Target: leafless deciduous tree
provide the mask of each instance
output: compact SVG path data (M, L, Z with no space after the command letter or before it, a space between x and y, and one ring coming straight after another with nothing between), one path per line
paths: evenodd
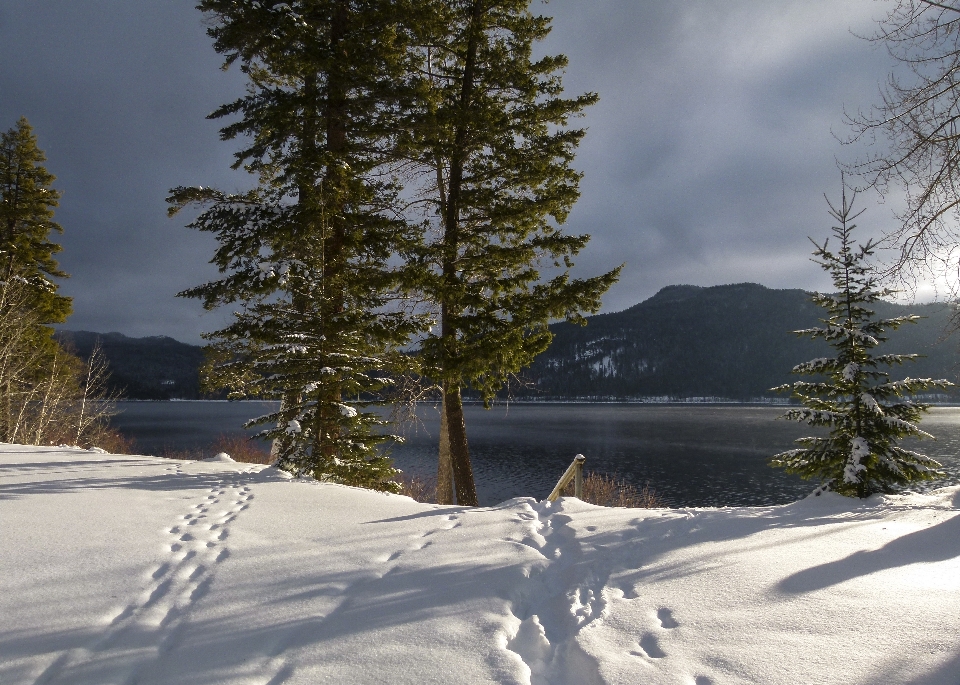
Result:
M881 246L897 248L897 256L891 263L888 274L910 288L920 279L932 276L946 279L954 297L960 289L960 101L960 0L898 0L870 40L884 44L897 65L881 90L881 102L867 112L846 115L853 133L849 142L868 142L876 151L847 168L883 194L899 188L905 192L906 206L898 216L899 225L887 235Z
M99 346L95 347L89 359L83 360L65 350L49 337L50 330L38 322L38 314L33 306L31 289L24 279L14 278L0 284L0 441L34 445L67 444L86 447L97 446L111 435L107 419L113 414L116 398L107 389L107 365Z

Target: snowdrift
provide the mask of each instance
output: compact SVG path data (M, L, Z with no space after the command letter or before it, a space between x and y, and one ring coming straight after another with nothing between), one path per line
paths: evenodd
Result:
M226 461L186 462L67 449L0 445L0 684L106 684L489 683L582 685L655 683L689 685L833 683L958 685L960 674L960 488L855 501L827 495L780 507L671 510L604 509L567 498L551 504L524 498L481 510L423 505L403 497L290 479L276 469Z

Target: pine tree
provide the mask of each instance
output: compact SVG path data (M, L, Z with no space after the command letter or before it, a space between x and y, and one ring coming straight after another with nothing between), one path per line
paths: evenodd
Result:
M5 284L16 278L26 284L30 292L30 306L40 323L61 323L69 316L71 309L71 298L57 294L58 286L52 279L67 277L52 256L61 250L61 246L49 240L51 231L63 233L62 227L52 220L61 194L51 186L56 178L41 165L46 159L26 118L21 117L15 126L0 135L0 249L0 277Z
M860 213L851 212L855 195L848 200L844 190L840 207L836 208L828 201L831 216L840 224L831 228L840 246L836 253L828 250L828 241L815 245L815 260L831 276L836 294L814 294L811 300L829 313L820 327L796 331L798 335L827 341L837 356L817 359L796 366L792 372L822 378L775 387L779 391L790 390L804 407L789 410L783 418L829 428L828 437L806 437L796 440L802 447L775 455L771 464L808 479L820 479L822 489L862 498L877 492L890 492L893 486L940 477L937 461L899 446L900 439L932 437L916 426L928 406L909 399L918 392L953 385L945 380L917 379L890 380L888 368L917 358L917 354L876 354L872 351L887 340L883 333L919 319L916 315L877 320L869 305L894 293L888 289L879 289L876 278L865 261L873 254L874 242L856 246L853 241L854 220Z
M431 4L433 21L420 25L421 93L413 130L422 182L418 195L427 207L423 242L409 258L420 269L416 287L438 310L439 328L423 340L421 357L430 376L442 384L442 397L438 501L452 504L454 484L459 504L477 504L465 427L461 392L466 387L478 392L487 406L508 380L548 346L551 339L548 323L559 318L583 323L582 313L598 310L601 296L617 279L618 269L593 279L571 279L572 258L586 245L589 235L564 235L560 229L578 196L579 173L570 166L584 130L569 128L568 121L598 99L594 94L563 98L560 74L567 62L562 55L533 58L533 46L549 34L550 19L529 13L529 0L438 0ZM543 277L542 268L553 269L556 275Z
M221 130L223 139L245 138L250 142L237 153L236 165L258 176L258 187L246 193L227 194L204 188L176 188L171 193L172 214L191 202L207 207L190 226L216 234L220 245L213 260L224 277L181 294L202 299L205 308L240 304L233 323L210 335L214 360L208 380L230 389L233 398L254 396L282 400L280 410L256 421L273 426L262 433L273 440L279 465L294 472L352 485L392 490L399 487L389 479L397 473L376 446L384 441L378 415L364 408L377 403L399 353L395 352L421 324L398 304L398 270L389 259L411 239L406 222L396 218L397 186L387 172L398 146L396 111L400 106L407 47L398 20L400 3L383 0L302 0L298 2L240 2L229 0L203 0L198 6L209 16L216 50L225 56L225 67L237 61L248 78L248 94L212 113L211 118L238 117Z
M71 312L71 298L58 294L58 285L53 279L67 277L53 257L62 247L49 239L52 232L62 233L62 227L52 220L61 194L51 186L56 178L43 167L45 157L27 120L21 117L15 126L0 135L0 440L37 445L67 443L88 445L103 436L114 398L105 389L106 365L96 352L86 363L62 348L52 337L53 331L49 324L64 322Z

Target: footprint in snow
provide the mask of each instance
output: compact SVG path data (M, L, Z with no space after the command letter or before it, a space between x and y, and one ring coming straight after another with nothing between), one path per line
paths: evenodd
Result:
M657 611L657 617L660 622L662 628L667 629L673 629L678 627L679 623L674 618L670 609L666 608L662 608Z
M640 652L630 652L636 656L645 656L654 659L659 659L667 656L660 647L656 636L650 633L646 633L641 638L639 642Z

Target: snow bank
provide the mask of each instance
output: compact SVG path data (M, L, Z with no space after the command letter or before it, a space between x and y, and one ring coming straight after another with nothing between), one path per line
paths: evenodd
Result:
M521 498L482 510L422 505L407 498L291 479L275 469L226 461L192 462L7 445L0 448L0 684L102 684L489 683L581 685L655 683L683 685L834 683L958 684L960 672L960 488L858 502L827 495L780 507L676 510L608 510L569 499L549 504Z

